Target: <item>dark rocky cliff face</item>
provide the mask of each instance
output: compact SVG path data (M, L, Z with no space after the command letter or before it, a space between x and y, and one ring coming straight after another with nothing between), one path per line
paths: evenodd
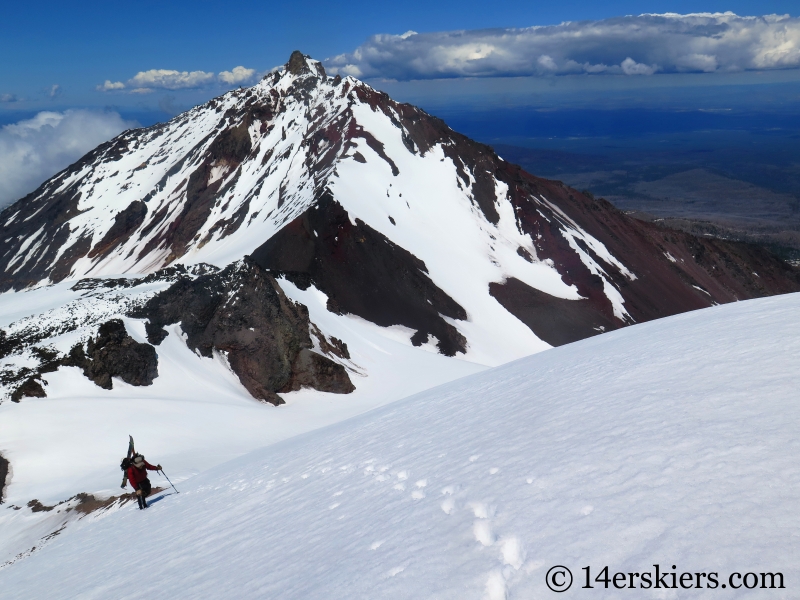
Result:
M422 261L358 219L353 223L345 210L328 193L324 193L314 206L253 252L252 259L262 266L285 276L303 290L312 284L328 295L328 309L338 314L349 313L360 316L381 326L404 325L417 331L411 341L417 346L428 341L430 335L436 336L441 353L450 356L466 351L466 340L455 327L444 320L442 316L463 320L468 317L462 307L432 282Z
M221 271L192 279L181 279L133 312L131 316L148 319L147 329L148 339L158 346L168 334L164 326L179 323L189 348L206 357L212 357L215 350L224 355L246 389L256 398L278 405L284 403L278 393L296 390L303 386L334 393L349 393L355 389L344 366L313 351L308 313L305 307L286 298L273 276L251 259L246 258Z
M9 471L9 462L0 454L0 504L2 504Z
M139 386L150 386L158 375L158 359L154 347L148 344L136 342L127 332L122 321L118 319L113 319L100 326L97 337L88 341L85 346L81 344L74 346L67 357L61 361L61 365L81 367L86 377L102 388L112 389L112 377L118 377L130 385Z

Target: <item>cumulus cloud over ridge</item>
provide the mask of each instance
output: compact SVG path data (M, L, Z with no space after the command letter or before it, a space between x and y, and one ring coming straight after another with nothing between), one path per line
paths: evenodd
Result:
M32 191L45 180L78 159L94 147L137 124L123 120L118 113L81 110L69 110L65 112L41 112L31 119L5 126L0 129L0 209Z
M223 71L216 75L212 72L199 71L181 71L165 69L153 69L140 72L126 82L113 82L107 79L102 85L98 85L97 90L105 92L127 90L133 93L147 93L157 90L173 90L202 88L217 83L232 85L247 82L253 79L256 73L255 69L249 69L242 66L238 66L229 71Z
M592 21L568 22L559 25L505 29L491 29L373 36L353 52L336 56L324 62L330 71L363 78L378 77L400 80L457 77L556 75L579 73L597 74L650 75L657 73L762 70L800 67L800 19L788 16L741 17L732 13L649 14Z
M164 69L152 69L147 71L137 73L129 82L130 86L136 89L147 88L157 88L173 90L178 89L201 87L214 80L214 74L202 71L182 72Z
M255 70L246 68L242 66L238 66L229 71L223 71L219 73L218 77L220 81L230 85L234 85L251 80L255 74Z

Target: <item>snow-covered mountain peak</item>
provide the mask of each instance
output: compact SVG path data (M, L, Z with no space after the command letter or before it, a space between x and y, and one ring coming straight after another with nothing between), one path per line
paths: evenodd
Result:
M255 225L261 242L291 217L303 211L328 183L330 174L349 149L342 134L331 140L330 132L353 121L351 107L375 91L351 78L327 78L321 64L295 51L283 70L267 76L252 88L232 91L159 126L127 132L103 145L41 187L4 215L4 226L21 232L5 241L17 250L8 257L5 287L59 281L64 278L109 273L148 273L180 259L193 264L197 254L215 256L220 267L254 249L245 232ZM56 221L30 231L30 221L37 222L51 212L59 213ZM355 124L348 137L357 137L363 128Z
M265 75L261 79L256 85L249 89L265 98L270 95L270 90L274 90L284 97L291 90L291 96L295 96L302 91L308 95L317 85L326 83L330 80L340 81L341 77L328 77L322 63L298 51L293 51L287 63Z
M211 264L220 269L247 256L300 294L310 289L323 295L328 313L357 316L382 327L405 327L414 346L429 344L447 356L462 355L481 364L493 364L643 320L743 298L799 289L797 274L762 253L671 232L628 218L604 201L529 174L499 158L491 148L466 138L423 110L396 101L353 77L328 77L320 63L296 51L285 65L249 88L234 89L163 124L124 133L96 149L0 214L0 290L22 289L90 276L143 276L171 265Z
M310 56L304 55L299 51L295 50L291 55L284 68L285 72L293 76L298 77L305 75L317 76L325 79L327 75L321 62L314 60Z

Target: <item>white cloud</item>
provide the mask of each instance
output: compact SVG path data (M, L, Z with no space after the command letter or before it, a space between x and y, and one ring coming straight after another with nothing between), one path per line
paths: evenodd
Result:
M8 93L3 93L5 94L0 94L0 103L10 103L17 102L19 99L17 95Z
M221 84L230 86L252 81L256 74L256 70L247 68L243 66L238 66L229 71L223 71L216 75L212 72L198 71L182 71L163 69L153 69L140 72L126 82L106 80L103 84L96 86L96 90L106 92L124 90L134 94L144 94L159 90L172 90L205 88L217 84Z
M363 76L361 69L357 66L353 64L347 64L337 69L343 75L359 78Z
M383 78L400 80L455 77L560 75L574 73L633 75L652 75L656 73L734 71L800 68L800 19L788 16L741 17L728 13L671 14L649 14L594 21L567 22L553 26L506 29L490 29L395 35L381 34L372 37L352 52L336 56L324 62L329 72L368 78Z
M102 91L108 91L121 90L126 88L125 84L121 82L114 82L107 80L101 85L97 85L97 90Z
M59 84L55 84L48 88L47 91L47 95L51 98L55 98L61 94L62 93L62 89L60 85Z
M234 85L246 82L252 80L255 74L255 69L249 69L242 66L237 66L232 69L232 71L221 71L218 76L219 80L230 85Z
M558 68L554 60L548 55L541 55L537 60L538 65L547 70L555 72Z
M652 66L641 63L638 63L629 57L627 57L620 65L624 74L629 75L652 75L659 69L658 66Z
M183 89L200 88L214 81L214 74L202 71L192 71L192 72L161 69L152 69L147 71L137 73L127 84L131 87L137 88L166 89L172 90Z
M69 110L65 112L41 112L31 119L25 120L0 128L0 208L22 197L33 190L45 180L78 159L90 150L124 130L136 126L136 123L125 121L118 113L80 110Z

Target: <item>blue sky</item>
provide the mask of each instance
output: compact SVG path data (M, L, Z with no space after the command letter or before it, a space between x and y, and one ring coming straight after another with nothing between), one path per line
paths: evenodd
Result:
M6 2L0 22L0 206L19 197L90 149L128 127L159 122L237 86L253 84L262 73L284 63L295 48L324 62L329 71L358 76L402 101L415 102L470 135L493 142L499 129L517 130L520 122L530 123L522 137L536 137L544 126L569 125L562 135L573 135L576 126L606 136L595 124L606 122L608 131L619 133L627 111L635 108L637 119L627 119L626 135L636 135L652 110L661 121L698 129L725 121L701 115L737 113L730 127L756 121L764 131L779 128L800 113L800 11L795 0L591 1L456 1L405 0L396 4L361 0L344 4L313 0L304 3L244 1L234 5L204 0L173 2L140 0L132 2ZM759 18L641 16L645 14L724 12ZM684 120L663 117L665 113L686 114L703 113ZM760 18L771 14L790 15L786 18ZM604 116L589 115L586 111L606 111ZM749 120L757 112L772 116ZM561 118L546 117L559 110Z
M284 62L294 48L320 59L351 53L375 34L427 33L490 28L513 28L556 24L566 21L596 20L630 14L674 12L732 11L740 15L798 14L796 1L772 0L764 2L740 1L622 1L601 3L572 0L556 2L487 2L483 1L435 2L412 0L399 3L377 3L373 1L334 3L315 0L301 4L288 2L240 2L234 5L200 0L189 2L154 2L149 0L125 3L83 2L6 3L0 23L0 97L0 111L32 111L53 107L119 106L144 109L178 109L218 93L227 86L221 80L197 90L161 90L143 99L144 94L112 94L96 91L105 81L125 82L139 73L155 69L211 73L229 72L238 65L259 73ZM489 79L482 84L490 91L494 84Z

